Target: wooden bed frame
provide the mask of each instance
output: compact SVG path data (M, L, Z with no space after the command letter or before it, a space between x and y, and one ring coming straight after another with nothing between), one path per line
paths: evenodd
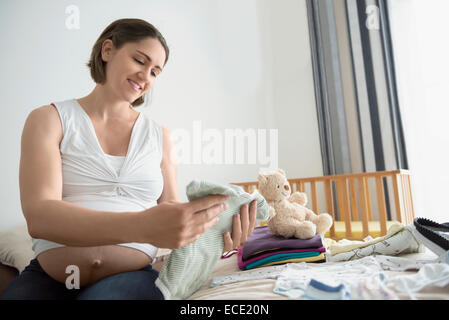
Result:
M337 240L345 238L349 240L361 240L369 235L374 238L385 235L389 227L396 222L400 222L406 225L412 223L414 218L414 213L409 170L400 170L336 175L293 179L288 179L292 191L306 192L309 200L307 206L316 213L327 212L333 217L334 223L325 236ZM258 182L231 183L240 186L248 193L257 190Z

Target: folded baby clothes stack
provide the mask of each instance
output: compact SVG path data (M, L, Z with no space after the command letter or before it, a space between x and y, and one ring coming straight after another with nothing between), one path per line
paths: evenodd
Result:
M247 270L255 268L288 263L311 262L325 262L325 255L326 249L324 248L321 235L316 235L309 239L286 238L271 234L268 226L256 227L253 232L248 238L244 245L239 249L238 256L238 265L241 270Z

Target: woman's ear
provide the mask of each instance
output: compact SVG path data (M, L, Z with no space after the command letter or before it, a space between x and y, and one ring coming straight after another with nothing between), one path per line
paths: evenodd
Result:
M103 41L102 45L101 56L103 61L106 62L111 58L113 49L113 44L112 40L108 39L107 39Z

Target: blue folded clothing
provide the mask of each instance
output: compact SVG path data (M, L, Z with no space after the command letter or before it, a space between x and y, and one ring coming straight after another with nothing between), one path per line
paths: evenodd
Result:
M262 266L263 266L269 263L274 264L280 264L285 263L286 260L291 259L297 259L311 257L319 256L321 253L320 251L306 251L304 252L298 252L288 253L276 254L266 257L260 259L248 264L243 267L243 270L247 270Z

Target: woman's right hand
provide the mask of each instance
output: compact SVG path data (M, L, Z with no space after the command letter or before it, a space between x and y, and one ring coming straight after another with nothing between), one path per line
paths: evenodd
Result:
M141 237L144 243L150 243L156 247L173 249L183 247L195 241L206 231L218 222L218 214L224 211L227 205L223 203L229 199L229 195L209 195L190 202L182 203L174 201L168 201L143 211L141 216L139 228Z

